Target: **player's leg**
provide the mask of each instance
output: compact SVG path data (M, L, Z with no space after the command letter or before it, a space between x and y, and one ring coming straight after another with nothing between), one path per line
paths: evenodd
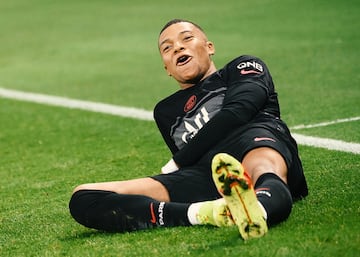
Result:
M245 169L248 174L250 175L253 182L255 184L257 180L262 174L267 173L273 173L277 175L284 183L287 183L287 165L282 155L276 150L270 147L258 147L253 149L246 154L241 162Z
M116 231L118 232L138 230L162 226L171 226L190 225L187 216L187 211L189 204L181 203L170 203L167 189L159 182L151 178L143 178L124 181L119 181L99 183L85 184L76 187L69 203L70 212L74 219L86 227L107 231Z
M199 167L192 167L169 174L161 174L150 178L146 178L130 180L88 184L84 184L76 187L69 204L70 211L75 220L87 227L108 231L130 231L163 226L182 226L199 224L198 222L192 223L195 217L188 213L189 209L190 203L216 199L220 197L213 183L210 170ZM222 212L226 211L226 205L222 202L216 202L215 208L218 212ZM203 215L199 218L207 219L206 215L213 216L213 208L211 207L210 212ZM225 219L215 221L219 225L225 224L229 221Z
M70 212L74 219L81 224L87 227L107 231L115 231L119 232L139 230L156 227L165 226L183 226L190 225L187 216L187 210L190 204L182 203L170 203L167 189L159 182L151 178L144 178L132 180L87 184L76 187L69 203Z
M228 154L218 154L214 157L212 166L214 179L219 191L223 196L230 210L233 219L239 229L241 236L245 239L253 237L259 237L263 235L267 232L267 225L274 225L284 220L289 216L292 206L292 198L289 190L285 182L287 175L287 166L282 156L277 151L272 148L266 147L260 147L252 150L247 153L243 159L242 164L237 160ZM253 182L256 184L254 189Z
M149 177L141 178L122 181L115 181L95 183L83 184L78 186L74 189L74 193L80 190L98 190L111 191L120 194L131 194L142 195L147 196L156 200L161 201L167 202L170 200L168 192L166 188L160 182Z
M202 224L206 223L219 226L228 226L235 222L239 229L241 236L245 239L253 237L259 237L263 235L267 232L267 225L274 225L284 220L289 216L292 206L292 198L289 190L286 184L287 174L287 165L283 157L275 149L268 147L259 147L249 151L245 156L242 163L227 154L219 154L214 156L212 170L213 168L214 181L220 192L226 201L225 208L220 206L218 201L208 202L206 203L202 202L191 205L189 209L199 217L198 224ZM229 216L229 210L232 218L223 218Z
M255 190L258 201L260 202L266 212L266 216L267 224L271 226L287 219L290 214L292 207L292 197L289 189L287 185L287 177L288 169L284 158L278 151L268 147L261 147L252 150L246 154L242 161L242 164L250 176L255 186Z
M149 197L141 195L119 194L111 191L95 190L79 190L73 194L69 204L70 212L74 219L81 224L87 227L105 231L118 232L132 231L160 227L183 226L190 225L187 216L187 211L189 204L181 203L161 202Z

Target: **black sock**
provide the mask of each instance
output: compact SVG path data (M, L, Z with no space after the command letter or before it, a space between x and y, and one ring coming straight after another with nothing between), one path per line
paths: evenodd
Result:
M269 226L277 224L287 219L290 214L292 207L292 197L290 192L287 186L276 174L270 173L265 173L259 177L255 185L255 190L257 197L258 201L262 204L265 209L267 213L267 222Z
M81 190L74 193L70 201L69 206L70 212L74 219L81 224L87 227L107 231L121 232L139 230L162 226L168 227L175 226L185 226L190 225L187 216L187 211L189 204L178 203L160 202L148 197L140 195L132 195L118 194L110 191L94 190Z

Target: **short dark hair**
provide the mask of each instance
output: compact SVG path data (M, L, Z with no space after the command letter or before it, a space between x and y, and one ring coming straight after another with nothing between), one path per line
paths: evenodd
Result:
M192 24L203 32L205 31L197 24L191 21L184 19L173 19L169 21L168 21L161 30L159 34L161 34L165 29L174 24L184 22L190 23Z

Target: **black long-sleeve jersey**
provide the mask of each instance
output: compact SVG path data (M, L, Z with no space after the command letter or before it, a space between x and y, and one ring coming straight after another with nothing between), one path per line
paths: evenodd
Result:
M246 124L256 121L269 114L276 117L280 117L280 112L277 95L271 76L264 62L258 58L244 55L233 60L222 68L194 86L176 92L158 103L154 110L154 117L158 127L165 141L172 153L174 161L181 167L191 165L198 161L209 150L232 132Z

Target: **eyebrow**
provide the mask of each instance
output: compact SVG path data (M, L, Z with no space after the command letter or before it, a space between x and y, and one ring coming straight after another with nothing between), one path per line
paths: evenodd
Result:
M160 48L164 43L165 43L169 41L170 41L170 39L166 39L162 41L159 45ZM182 31L179 33L180 35L183 34L190 32L193 32L189 30L185 30L183 31Z

